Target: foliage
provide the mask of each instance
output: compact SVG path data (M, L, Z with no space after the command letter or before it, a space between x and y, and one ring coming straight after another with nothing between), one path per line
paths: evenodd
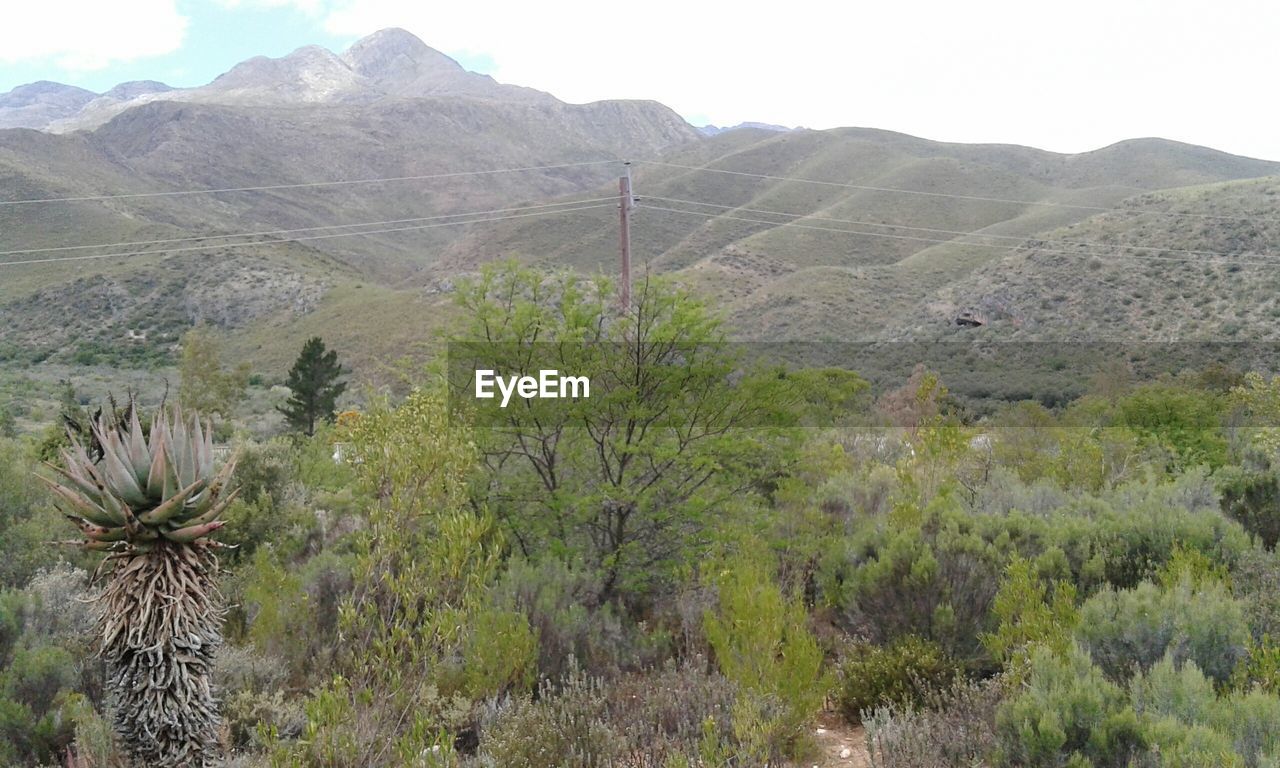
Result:
M770 747L793 751L799 746L807 724L821 707L828 687L828 676L822 672L822 652L807 628L805 612L801 603L787 599L776 585L758 557L738 556L712 577L718 593L718 607L704 616L705 632L720 670L746 694L754 695L764 702L776 702L779 709L765 728Z
M327 350L323 341L318 337L312 337L306 341L298 357L289 372L286 383L291 392L287 403L277 409L285 416L290 428L308 436L314 435L318 424L324 422L332 423L335 419L337 399L345 392L347 384L340 379L347 372L338 361L337 351Z
M494 587L494 605L524 614L537 637L537 673L544 679L561 680L573 666L592 676L613 676L625 671L654 665L656 655L645 650L646 641L639 628L623 619L611 603L596 603L598 585L593 575L584 569L570 567L557 559L551 558L532 563L519 558L509 561L505 572Z
M1118 422L1156 445L1170 449L1181 467L1205 464L1215 468L1225 463L1227 444L1220 430L1224 406L1220 398L1208 392L1162 384L1153 384L1138 388L1119 399L1117 406Z
M35 463L25 447L15 441L0 439L0 587L23 587L37 571L54 563L59 553L44 544L49 538L49 532L62 524L62 520L40 491L33 477Z
M1250 471L1235 467L1228 467L1220 474L1221 506L1224 513L1241 524L1246 531L1258 537L1265 549L1274 550L1280 538L1280 479L1274 471Z
M223 366L221 345L213 331L203 326L197 326L184 334L181 341L179 401L186 408L209 416L218 415L225 419L230 418L238 404L244 399L249 380L250 366L244 362L233 368Z
M788 383L785 377L748 378L734 385L732 376L739 364L716 320L702 303L660 278L646 278L637 284L631 310L618 315L609 283L563 273L550 275L510 264L485 268L477 279L461 286L457 295L466 319L455 335L450 354L476 358L473 366L453 364L451 384L458 398L477 403L478 439L488 471L479 494L487 500L522 556L548 552L598 574L597 602L639 597L669 586L704 544L712 513L746 498L768 478L781 475L767 430L740 429L769 423L766 418L786 406L774 394ZM526 400L519 407L483 409L469 394L474 369L493 369L504 375L537 375L540 370L554 370L590 379L590 398Z
M470 645L476 618L483 614L503 543L490 519L470 509L466 486L474 465L474 448L465 427L450 419L442 396L418 390L396 409L378 404L352 425L346 435L359 486L369 501L368 527L357 533L353 573L354 591L340 608L338 630L347 641L335 660L334 677L307 701L307 727L296 745L279 745L274 760L283 765L378 766L411 762L424 750L449 745L445 734L459 730L469 710L468 683L481 687L502 685L492 672L494 661L483 644ZM513 658L513 653L531 653L529 642L503 648L499 657L518 670L533 662ZM475 660L464 656L469 646L483 654ZM468 677L468 662L478 664Z
M488 768L560 768L564 766L665 766L696 758L705 751L716 751L736 759L739 748L728 715L734 708L734 688L723 678L688 667L667 666L644 675L629 675L609 683L573 669L558 685L546 680L540 685L537 698L522 696L499 702L483 714L476 765Z
M1176 664L1191 660L1213 681L1221 685L1229 680L1237 664L1245 657L1249 634L1242 608L1223 584L1211 580L1197 585L1186 578L1171 588L1164 589L1147 581L1129 590L1105 589L1083 604L1076 636L1111 680L1124 681L1135 671L1148 669L1170 652Z
M864 721L872 768L969 768L982 764L996 751L995 716L1003 694L1001 679L996 678L980 683L964 680L958 681L953 687L930 693L919 706L893 705L878 708Z
M1010 562L993 605L993 613L1000 622L996 631L983 637L984 644L992 655L1006 667L1021 670L1028 664L1031 648L1042 647L1065 658L1071 648L1071 634L1079 619L1075 601L1075 587L1069 582L1057 581L1050 585L1036 575L1029 561L1019 557Z
M883 707L910 709L924 706L939 691L950 688L960 673L958 665L946 657L941 648L935 643L908 636L897 640L887 647L864 645L853 648L840 668L841 680L838 696L839 710L850 723L858 723L873 710Z
M1099 768L1128 768L1132 759L1146 752L1146 740L1137 717L1129 706L1125 692L1093 666L1084 650L1075 649L1063 659L1046 648L1036 648L1031 652L1028 681L1024 689L1000 707L997 713L997 765L1024 768L1046 768L1067 765L1090 765Z

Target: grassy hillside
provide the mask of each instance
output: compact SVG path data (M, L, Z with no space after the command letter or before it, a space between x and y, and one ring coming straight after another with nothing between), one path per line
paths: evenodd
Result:
M662 165L640 163L633 177L641 200L632 229L633 258L643 267L681 273L691 284L715 297L744 337L812 340L878 338L898 332L925 299L1008 254L1008 250L978 246L955 233L976 232L997 236L979 241L1008 246L1081 221L1150 190L1262 176L1280 171L1280 165L1156 139L1128 141L1090 153L1063 155L1015 146L945 144L867 128L784 133L742 129L667 154ZM602 216L583 215L578 218L520 222L479 231L450 245L439 265L424 272L422 282L472 267L476 261L512 256L591 270L616 270L616 224ZM707 167L731 173L714 173L671 166ZM830 183L810 184L786 179L811 179ZM778 226L787 220L803 226Z
M1280 194L1280 179L1272 178L1186 188L1144 195L1130 202L1137 209L1181 215L1121 212L1106 213L1045 233L940 290L916 308L902 331L915 335L956 334L943 328L958 308L972 305L987 309L991 323L977 334L1005 338L1118 338L1156 340L1211 339L1235 340L1274 339L1280 336L1280 306L1275 264L1280 263L1280 218L1275 215Z

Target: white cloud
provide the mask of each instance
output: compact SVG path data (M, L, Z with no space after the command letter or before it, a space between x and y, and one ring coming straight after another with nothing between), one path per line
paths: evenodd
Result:
M242 8L265 9L271 9L287 7L292 7L308 15L317 15L328 7L326 0L213 0L219 5L228 9L234 10Z
M1270 102L1274 73L1280 70L1280 48L1272 39L1280 24L1280 4L1264 0L1077 0L1044 4L1015 0L867 2L796 0L765 6L737 1L654 0L641 4L592 1L532 2L525 0L449 3L414 0L327 0L324 23L331 34L354 37L387 26L402 26L442 51L488 53L498 80L541 88L573 102L610 98L656 98L685 115L703 115L720 125L755 120L821 128L848 125L882 127L946 140L1016 142L1065 151L1088 150L1126 137L1159 135L1280 159L1280 140L1272 135L1277 111Z
M115 62L128 61L170 53L181 46L189 21L179 13L174 0L131 0L127 3L115 3L98 0L37 0L33 2L7 3L0 28L0 62L50 61L64 70L83 71L102 69Z

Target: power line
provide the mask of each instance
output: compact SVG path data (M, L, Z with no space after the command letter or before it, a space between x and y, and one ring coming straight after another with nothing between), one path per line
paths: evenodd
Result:
M1048 201L1021 200L884 187L801 178L770 175L686 165L648 160L634 161L649 165L778 181L786 181L869 191L1020 205L1049 207L1104 212L1125 213L1135 215L1150 215L1215 220L1280 222L1278 218L1250 216L1232 216L1099 206L1095 206Z
M923 237L859 231L803 224L795 221L781 222L733 216L728 214L711 213L653 206L644 206L644 210L669 212L718 220L723 219L776 226L787 226L804 229L851 235L942 244L957 244L954 240L927 238ZM1275 260L1255 261L1208 257L1199 259L1172 257L1127 255L1120 254L1121 258L1140 260L1198 263L1220 263L1231 265L1276 267L1280 262ZM962 245L990 248L1013 251L1020 249L1022 245L1009 245L986 243L958 243ZM1036 252L1078 256L1082 255L1095 257L1099 254L1041 248L1034 248Z
M161 197L207 194L250 192L335 186L427 180L482 175L562 169L616 163L616 160L597 160L584 162L524 167L391 177L370 178L224 188L179 190L138 193L128 193L50 198L40 198L0 201L0 206L17 206L21 205Z
M171 249L62 257L5 262L0 262L0 267L87 260L145 255L167 255L185 252L253 246L266 246L342 237L363 236L430 229L439 227L472 224L568 213L604 208L614 208L612 204L604 203L571 208L565 208L502 216L427 224L356 232L344 232L265 241L195 246Z
M466 216L477 216L609 201L613 201L613 197L566 201L518 207L390 220L341 224L229 234L216 234L149 240L36 248L6 251L0 251L0 256L7 256L106 248L130 247L246 237L260 237L322 230L410 223Z
M647 195L647 200L659 200L671 203L688 204L753 213L815 220L825 222L919 231L960 236L1013 240L1023 243L1039 239L1033 237L969 231L951 230L917 226L825 217L814 214L794 213L709 203L698 201ZM1112 250L1120 248L1127 249L1225 257L1237 255L1214 251L1155 246L1111 244L1082 241L1052 240L1039 240L1049 245L1078 246ZM938 242L955 242L950 240Z

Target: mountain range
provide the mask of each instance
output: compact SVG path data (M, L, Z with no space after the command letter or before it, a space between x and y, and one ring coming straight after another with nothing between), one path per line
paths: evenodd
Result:
M286 365L303 337L320 333L364 371L427 338L449 313L451 285L486 261L508 257L593 271L616 269L616 178L630 159L639 202L632 224L633 258L644 268L673 274L711 299L739 337L766 339L1041 338L1274 336L1280 309L1265 261L1280 245L1275 208L1280 164L1160 139L1139 139L1072 156L1019 146L951 144L868 128L811 130L745 125L730 130L696 129L657 101L565 103L546 93L472 73L402 29L365 37L340 54L309 46L279 59L253 58L199 88L173 89L156 82L126 83L103 94L36 82L0 99L0 202L61 199L0 206L0 262L40 262L0 268L0 358L127 363L164 357L181 331L199 321L222 328L234 353L270 371ZM443 215L487 211L484 224L453 227ZM359 222L381 222L374 234L338 237ZM245 232L276 232L259 238L190 240ZM982 319L978 328L955 324L965 314ZM568 214L529 206L586 207ZM322 186L317 181L397 180ZM123 243L117 248L77 249L94 243Z

